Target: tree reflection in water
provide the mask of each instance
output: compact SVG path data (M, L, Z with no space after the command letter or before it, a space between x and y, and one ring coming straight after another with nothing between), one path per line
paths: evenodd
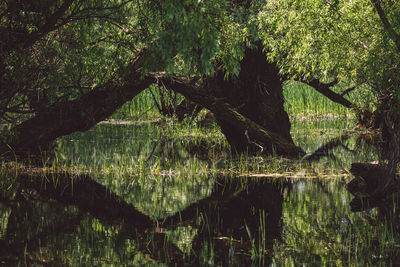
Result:
M250 264L256 253L260 253L259 259L268 264L272 251L273 240L279 237L283 197L279 186L263 181L236 179L217 179L210 196L191 205L174 215L155 222L102 185L87 176L72 177L68 175L54 177L36 177L22 176L18 177L19 184L14 199L3 200L2 215L7 211L8 217L2 222L5 233L1 238L0 258L3 264L15 264L19 262L30 264L119 263L149 262L181 265L204 264ZM196 234L190 242L190 249L184 252L176 246L177 242L168 233L182 227L194 229Z

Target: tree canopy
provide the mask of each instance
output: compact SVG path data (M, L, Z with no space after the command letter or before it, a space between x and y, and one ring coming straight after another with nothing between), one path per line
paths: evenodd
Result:
M309 79L314 76L329 80L334 78L351 83L358 86L363 85L369 89L362 99L369 102L373 100L377 103L378 99L367 96L375 93L379 96L394 94L398 96L400 83L400 71L399 66L400 58L399 33L400 19L400 5L395 5L396 1L277 1L268 1L258 16L260 32L266 49L271 60L278 61L285 72L292 76L299 76L303 79Z
M145 67L147 71L165 71L190 75L212 74L218 63L231 73L237 74L240 68L239 62L243 55L243 42L245 27L239 23L241 7L226 1L122 1L105 1L101 0L83 1L62 0L58 1L9 1L1 2L0 32L2 37L0 42L1 110L1 120L9 122L23 120L27 113L31 113L63 99L74 99L88 92L94 87L111 79L126 79L127 68L137 52L145 47L151 51Z
M362 106L368 107L373 99L375 108L392 115L385 117L387 130L393 138L396 131L393 126L399 112L399 92L400 76L399 70L400 48L399 39L400 7L393 1L341 1L337 0L327 1L257 1L187 0L183 1L123 0L116 1L96 0L66 0L50 1L6 0L0 4L0 119L2 123L19 124L42 113L53 114L67 110L76 115L72 110L84 106L83 99L90 93L95 100L103 97L103 101L92 101L98 105L97 110L109 109L103 112L95 111L96 107L82 109L81 118L89 114L98 114L87 123L81 120L85 127L77 127L67 131L57 131L52 136L89 128L98 120L104 119L114 110L150 84L168 76L186 77L190 86L201 80L203 87L210 87L210 92L236 86L234 80L245 79L233 94L246 92L246 83L253 79L253 89L263 85L266 92L270 89L266 84L273 80L276 86L275 100L271 101L283 105L281 85L276 83L279 71L285 78L295 78L308 82L331 99L349 107L355 107L340 95L328 91L331 83L325 85L320 82L338 81L355 86L361 94ZM246 57L261 58L259 53L247 53L248 49L262 49L269 65L262 65L271 72L257 73L257 68L243 72L242 68L252 66L256 61ZM263 127L263 121L259 113L251 119ZM282 113L267 108L263 111L271 115ZM241 104L232 100L228 109ZM133 85L141 87L135 93L130 89ZM252 116L247 110L245 117ZM225 81L217 80L222 76Z

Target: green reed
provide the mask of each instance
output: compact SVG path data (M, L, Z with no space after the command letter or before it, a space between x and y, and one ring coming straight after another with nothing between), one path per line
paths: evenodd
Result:
M399 242L392 229L378 220L377 214L351 214L348 205L351 198L342 185L347 181L340 169L349 167L349 162L375 160L373 152L352 139L346 140L344 151L334 150L332 160L324 159L315 163L298 160L290 160L274 156L269 157L248 155L232 156L225 140L217 128L204 128L193 125L166 120L161 123L116 124L104 123L85 133L77 133L60 139L55 159L43 158L44 168L50 168L54 171L65 170L87 173L98 182L105 185L139 210L156 220L170 216L192 204L211 195L216 180L223 176L225 180L243 178L238 190L246 189L247 176L279 174L283 177L308 177L317 179L289 179L294 189L285 195L282 219L283 226L282 239L276 241L273 261L279 266L295 266L300 263L312 265L349 265L353 263L357 266L384 265L396 252ZM146 240L136 241L132 237L119 241L124 229L114 228L86 215L73 238L67 233L53 236L51 242L66 249L61 252L67 264L91 263L96 264L114 264L118 263L156 265L161 264L147 258L147 249L154 253L155 248L147 248L147 244L158 244L158 238L153 232L140 237ZM193 225L166 230L166 237L179 248L188 260L196 253L204 264L214 264L219 257L218 242L233 242L231 236L219 236L219 229L212 229L210 218L205 216L200 224L208 229L209 236L202 242L203 250L191 252L191 244L198 229ZM296 121L292 129L296 142L309 152L323 144L324 141L341 133L333 129L349 127L341 120L321 120L317 122ZM241 244L242 257L250 257L253 264L262 265L271 254L265 249L269 236L267 215L260 212L258 227L252 230ZM73 216L75 211L68 210L64 217ZM373 218L375 224L369 225L369 218ZM145 245L144 249L137 246L140 242ZM308 141L302 136L315 137ZM10 209L2 213L8 216ZM217 228L223 223L217 220ZM46 215L44 210L38 218ZM43 206L48 208L51 202ZM135 260L128 256L135 255Z
M351 116L352 112L348 109L339 104L333 102L326 97L321 94L314 89L305 84L298 82L284 82L284 90L285 108L289 116L303 118L314 117L347 116ZM337 88L336 91L340 92L341 88Z
M199 214L195 224L166 229L164 237L175 245L190 262L190 257L199 257L204 265L213 265L219 257L218 242L242 243L241 254L235 257L250 257L253 265L263 265L265 259L273 254L273 260L277 266L316 265L353 265L357 266L382 265L390 261L390 256L398 256L399 243L395 230L380 221L376 212L351 213L348 206L351 197L342 185L348 180L346 172L353 161L376 161L376 152L354 138L344 141L345 149L338 147L331 151L332 158L325 157L315 163L300 159L290 160L273 155L267 156L233 155L225 138L216 125L205 128L189 120L179 123L172 119L160 119L150 92L144 91L131 102L124 105L112 118L135 121L122 124L109 122L100 124L85 133L77 133L58 139L55 156L43 155L42 167L52 173L63 172L85 173L153 219L161 219L183 210L190 205L211 195L214 184L222 178L226 179L226 188L235 180L241 179L237 190L247 189L248 178L252 176L262 179L276 175L278 182L291 183L294 189L284 193L282 238L276 241L274 253L267 252L269 239L268 221L264 212L260 212L258 227L238 241L229 236L219 236L220 229L212 229L210 218ZM67 265L164 265L147 256L154 253L160 237L151 232L136 236L124 237L124 230L121 226L108 224L70 207L63 208L63 216L51 217L46 213L54 209L52 201L33 203L34 217L46 229L52 229L53 225L72 225L76 232L52 232L48 242L58 248L57 252ZM289 114L298 119L293 121L292 132L295 142L307 152L311 152L328 140L341 134L341 129L351 128L353 122L344 120L329 120L307 121L298 118L314 116L351 116L349 111L304 86L287 84L285 88L286 107ZM12 166L2 163L0 172L5 173L11 169L16 170L11 176L1 175L1 198L14 200L18 186L17 176L21 162L15 162ZM208 230L200 251L192 252L192 243L198 231L198 223ZM0 235L6 231L11 208L0 209ZM167 244L160 252L169 257ZM73 218L69 221L59 223L58 218ZM77 226L72 219L77 217L81 220ZM222 221L217 218L217 228L222 226ZM57 176L50 176L53 182L57 184ZM44 223L40 220L45 217L50 219ZM29 228L23 236L30 236ZM371 217L374 224L369 224Z
M393 228L394 222L387 218L382 219L382 215L378 209L370 209L363 212L354 213L350 212L349 202L352 198L342 185L340 180L320 181L313 182L300 180L294 183L293 191L284 204L283 222L285 233L282 240L275 243L274 263L278 265L295 266L304 264L314 266L391 266L400 258L399 243L399 238L397 230ZM303 190L304 186L309 190Z
M116 119L131 120L135 121L140 120L146 120L155 118L159 116L158 112L154 103L153 98L149 90L144 90L134 98L130 101L126 103L118 110L112 115L111 119Z

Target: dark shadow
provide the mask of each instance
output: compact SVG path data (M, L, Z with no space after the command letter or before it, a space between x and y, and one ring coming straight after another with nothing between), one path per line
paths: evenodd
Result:
M218 266L249 266L255 261L259 264L267 266L270 264L274 239L280 238L283 196L280 187L264 180L233 178L228 182L221 180L215 183L212 195L188 207L174 216L166 218L163 222L164 226L171 225L197 225L198 232L192 243L192 249L195 255L202 251L206 253L213 253L213 258L208 262ZM206 264L205 258L191 257L185 264L194 265ZM259 253L255 260L251 258L252 253ZM176 262L178 266L183 262ZM213 252L209 251L212 246Z
M334 156L330 153L334 148L343 146L344 141L345 141L351 137L351 135L347 133L344 134L339 136L331 139L331 140L325 143L319 147L313 152L309 154L304 157L304 160L313 161L317 161L321 159L323 157L330 157Z
M251 257L252 251L261 254L256 260L260 263L268 265L272 254L273 239L280 238L283 196L279 186L266 181L234 178L230 179L220 179L215 183L213 191L209 197L191 205L176 215L155 222L120 197L89 177L66 174L55 176L33 176L23 175L19 177L14 199L1 199L1 205L10 211L4 240L0 238L0 264L12 265L20 263L30 265L62 265L66 262L58 252L75 243L70 240L64 240L67 236L73 240L78 232L84 229L96 237L99 233L90 228L94 218L102 224L117 229L118 235L109 241L112 248L117 251L124 250L127 239L135 242L135 249L152 260L170 265L187 266L209 263L211 254L213 254L212 262L216 265L247 265L255 261ZM185 254L168 237L165 231L189 226L197 232L192 242L189 255ZM51 248L52 256L44 259L41 253L43 247ZM89 227L82 227L89 222Z
M380 187L381 182L388 174L386 164L352 163L350 171L354 177L347 185L347 189L354 197L350 204L352 211L361 211L377 207L381 209L384 209L393 205L393 197L395 193L400 191L400 184L395 180L386 190L382 191Z

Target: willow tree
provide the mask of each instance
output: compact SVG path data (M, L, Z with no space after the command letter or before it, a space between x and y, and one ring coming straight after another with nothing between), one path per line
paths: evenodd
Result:
M334 0L330 1L292 0L288 1L272 0L267 3L258 17L260 30L265 48L269 51L268 56L271 60L278 62L287 75L307 80L313 77L320 77L321 79L353 84L357 88L359 98L358 107L363 109L364 113L370 114L369 119L370 125L381 130L382 143L382 162L387 164L387 175L381 178L381 185L377 189L377 193L382 193L394 183L397 164L400 159L400 23L400 6L394 1L377 0L365 1L344 1Z
M260 10L260 5L251 1L153 1L133 0L107 1L103 0L15 1L10 0L1 2L0 33L0 121L12 126L10 131L4 131L1 153L25 154L44 149L57 137L77 131L84 131L111 115L116 109L153 83L161 83L212 110L232 146L238 151L249 149L291 155L302 154L301 150L294 145L290 135L290 124L283 107L282 88L279 78L279 68L267 61L260 44L256 29L256 21L250 19Z
M293 156L303 154L303 150L295 146L290 135L290 122L283 108L282 78L294 76L310 84L332 100L349 107L355 107L349 101L329 89L329 78L367 86L369 92L375 93L381 114L396 101L396 96L381 102L379 96L389 96L399 77L386 71L397 64L396 35L396 10L389 12L377 2L353 1L257 1L190 0L184 1L120 0L116 1L96 0L65 0L51 1L7 0L0 3L0 121L11 126L11 130L4 132L0 154L6 154L12 151L17 154L29 153L46 148L57 137L77 131L84 131L111 115L116 109L153 83L158 83L182 94L212 111L232 147L237 151L276 153ZM384 127L392 137L395 131ZM396 116L389 116L386 120L394 120ZM387 60L382 54L394 59Z

